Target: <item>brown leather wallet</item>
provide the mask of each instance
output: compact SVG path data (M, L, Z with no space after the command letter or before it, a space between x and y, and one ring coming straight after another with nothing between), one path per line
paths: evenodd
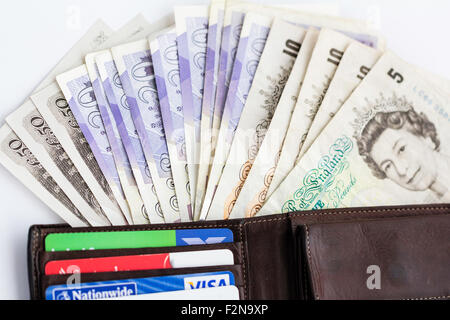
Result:
M339 299L450 299L450 204L368 208L355 208L312 211L237 220L215 221L158 225L88 228L71 228L65 225L32 226L29 233L29 274L30 294L32 299L44 299L47 286L65 283L68 275L46 276L44 270L46 262L52 260L188 250L184 247L56 252L44 252L44 242L46 235L53 233L137 230L189 229L222 227L232 229L235 243L225 244L188 246L190 251L223 248L229 249L234 253L235 266L204 267L184 269L183 273L226 270L234 272L236 285L240 291L240 297L245 300L274 299L298 299L302 300ZM181 271L170 269L166 270L135 271L114 273L114 279L121 279L174 274ZM111 274L83 274L83 282L107 279Z

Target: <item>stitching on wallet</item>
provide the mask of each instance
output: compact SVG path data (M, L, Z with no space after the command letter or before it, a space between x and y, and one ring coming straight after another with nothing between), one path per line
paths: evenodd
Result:
M310 246L310 238L309 229L308 225L305 225L306 236L307 252L308 262L311 267L312 265L312 258ZM317 293L316 295L316 299L319 300L320 300L320 297ZM306 282L305 283L306 285ZM305 287L306 289L306 286Z
M335 215L356 214L354 213L363 214L369 213L386 212L390 212L413 211L418 211L441 210L449 210L449 207L438 206L434 207L433 205L429 207L418 208L414 207L392 208L368 209L350 210L347 211L335 212L324 211L326 212L304 213L293 213L289 215L292 217L314 216L323 215Z
M33 261L32 263L34 266L34 284L33 282L34 290L34 296L37 297L38 295L38 272L37 257L34 255L36 254L37 242L38 236L40 239L40 236L39 235L41 230L39 229L33 231L33 246L32 244L33 250L33 258L32 256Z
M240 238L242 244L241 247L241 253L243 261L242 262L243 279L244 285L244 299L245 301L248 295L247 292L248 289L246 275L246 269L247 261L244 248L243 241L243 225L241 224L239 224L239 228Z

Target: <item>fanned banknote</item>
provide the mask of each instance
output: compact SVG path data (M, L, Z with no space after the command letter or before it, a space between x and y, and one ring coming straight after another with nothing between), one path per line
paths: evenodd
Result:
M221 124L225 103L227 96L232 72L244 21L246 13L248 9L248 5L242 3L236 4L230 1L226 1L222 35L222 40L220 45L219 66L217 82L216 95L214 103L213 123L212 124L211 152L214 157L217 141Z
M32 102L29 100L6 118L8 124L26 146L47 172L50 172L53 178L65 193L76 205L79 210L90 225L95 226L109 225L111 224L102 208L94 195L53 132ZM62 97L62 106L68 105Z
M222 116L220 130L217 140L217 144L207 186L200 217L202 219L206 219L216 192L226 161L228 157L233 137L254 78L270 29L273 19L269 17L257 14L249 13L246 17L242 29L238 49L234 63L233 71L230 82L227 97Z
M328 89L321 105L311 125L304 143L298 157L300 159L306 152L333 116L337 113L339 109L364 78L380 57L382 52L369 47L358 42L354 42L346 49L338 68Z
M44 88L55 81L55 76L61 72L77 65L82 62L82 55L89 50L93 50L101 46L108 40L114 31L99 19L86 33L70 50L35 89L35 92ZM64 185L58 185L70 198L71 200L83 215L86 214L89 219L94 222L94 225L111 224L103 218L98 219L97 215L103 215L103 212L97 211L98 207L97 202L90 191L84 191L85 185L78 185L79 191L70 187L70 181L62 177L57 181L63 181ZM24 184L37 186L36 181L27 181L21 180ZM33 104L29 98L23 104L31 106ZM78 182L73 180L74 186ZM51 157L46 157L46 160L51 159Z
M414 67L403 61L391 52L384 54L322 132L304 156L270 198L259 213L263 215L301 210L359 206L443 203L450 201L448 182L450 171L449 144L444 141L449 135L450 122L449 97L434 89L415 71Z
M231 117L230 126L235 133L225 167L208 215L208 219L216 219L221 212L221 218L228 219L237 200L268 129L284 89L306 33L305 29L276 18L272 26L259 62L250 90L243 106L234 106L232 112L235 116ZM233 92L230 85L229 93Z
M98 130L103 131L108 140L100 139L103 143L103 150L110 150L114 160L121 187L126 198L130 211L131 217L141 217L145 211L145 207L139 192L122 140L118 131L117 126L106 96L95 60L97 56L105 52L105 50L88 54L85 58L86 66L97 103L102 122L97 122ZM132 41L143 37L156 30L165 24L163 20L150 25L142 15L138 15L107 40L104 46L115 46L124 41Z
M301 47L281 96L270 125L243 187L235 204L232 212L229 218L250 217L255 215L265 202L268 189L279 158L279 156L289 124L306 71L309 62L318 37L319 31L311 26L308 30L301 45Z
M144 152L145 157L163 214L164 220L168 223L180 221L180 216L178 202L175 192L175 187L172 175L170 160L163 124L160 108L153 67L148 40L144 39L139 41L115 47L111 49L126 97L128 106Z
M269 188L268 195L272 194L273 190L278 186L294 166L307 135L312 122L321 104L344 52L354 40L341 33L325 28L321 30L308 67L298 98L285 138L278 163L276 168Z
M126 152L139 190L146 209L138 216L133 216L133 220L135 224L156 223L161 223L165 221L162 212L145 158L142 148L131 114L118 72L111 53L108 51L96 56L96 62L107 98L110 107Z
M183 108L181 97L180 79L175 28L171 28L153 36L149 39L157 89L160 104L161 112L167 143L168 150L171 161L171 166L178 203L181 221L186 222L193 220L189 181L186 153Z
M182 7L175 7L175 19L177 35L177 41L180 75L185 131L185 138L191 194L191 203L195 212L195 200L198 172L200 153L200 138L202 102L204 83L208 26L208 6L184 6Z
M226 2L222 42L221 47L219 73L213 123L212 152L214 154L216 146L225 102L227 95L233 67L242 27L246 13L251 12L273 17L279 17L297 24L299 23L304 27L325 27L337 30L346 34L351 37L372 47L380 48L384 48L385 42L383 38L375 31L367 27L364 21L353 20L320 14L309 13L298 11L302 4L294 4L292 8L288 5L282 7L266 6L254 3L238 0L227 0Z
M111 223L115 225L122 225L126 222L122 212L106 179L92 152L92 151L77 122L73 114L67 101L58 85L55 82L31 97L34 104L71 160L95 196L101 207L106 214Z
M209 172L211 167L212 153L212 145L214 110L217 85L219 68L220 47L221 43L224 17L225 0L212 0L210 8L207 47L204 83L204 89L202 105L201 132L200 136L201 140L200 151L199 167L195 200L196 200L195 211L194 217L197 221L200 217L201 207L204 199Z
M142 200L134 178L128 158L119 133L104 90L101 81L99 72L95 60L96 56L101 53L93 53L86 56L86 65L97 103L102 122L104 133L107 137L107 144L105 144L106 150L110 150L113 157L119 179L120 185L126 198L130 213L131 222L134 224L133 217L141 215L145 211L145 207Z
M91 226L86 219L71 200L64 192L48 172L34 156L29 149L6 123L0 130L0 163L6 168L19 180L25 182L24 185L54 212L73 227Z
M107 136L105 130L91 81L86 66L83 65L79 67L57 76L57 81L70 108L70 110L76 120L81 132L88 143L98 165L104 176L109 187L124 216L119 217L112 223L116 225L132 224L131 214L121 186L118 174L111 151L111 147Z

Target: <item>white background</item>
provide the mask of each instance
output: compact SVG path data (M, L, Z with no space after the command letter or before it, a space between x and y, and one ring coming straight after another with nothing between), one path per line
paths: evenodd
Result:
M99 17L105 20L112 28L116 29L140 12L143 12L150 22L172 13L174 4L204 4L209 2L196 0L187 1L179 0L128 0L124 1L108 0L75 1L71 0L15 0L2 3L0 14L0 56L2 76L0 82L0 126L4 123L4 117L17 108L52 68ZM378 28L387 39L388 47L408 61L450 79L450 43L447 38L450 28L450 1L444 0L308 0L284 0L283 3L310 4L315 8L322 6L329 12L338 13L343 16L361 19ZM60 223L60 219L54 214L7 171L0 165L0 299L28 299L28 290L26 249L28 228L33 224Z

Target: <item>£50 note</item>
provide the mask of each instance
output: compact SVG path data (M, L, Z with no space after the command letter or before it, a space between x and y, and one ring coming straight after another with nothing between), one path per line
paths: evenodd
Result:
M118 46L111 49L113 56L121 81L134 124L139 136L146 160L166 223L176 222L180 220L179 206L175 191L175 187L172 174L171 165L163 124L153 68L153 63L151 58L149 44L147 39L138 41L123 45Z
M149 38L150 44L153 66L163 122L169 154L171 161L171 166L179 208L181 221L185 222L193 220L186 153L184 123L183 107L181 99L181 92L176 37L176 31L173 27Z
M413 67L389 51L384 54L326 127L261 210L261 214L316 209L368 206L443 203L450 201L450 193L447 181L450 177L450 145L443 142L450 137L449 125L450 121L449 98L424 80Z

